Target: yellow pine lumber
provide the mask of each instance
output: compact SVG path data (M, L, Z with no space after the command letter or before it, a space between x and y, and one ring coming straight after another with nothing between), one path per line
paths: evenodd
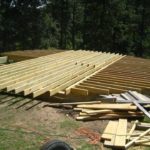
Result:
M135 141L135 144L145 143L150 142L150 137L148 138Z
M109 115L95 116L78 116L77 115L76 120L80 121L84 121L97 120L105 120L110 119L108 120L113 119L128 118L140 118L144 116L142 115L127 115L129 114L125 115L121 115L113 114L114 115Z
M101 68L100 68L86 77L83 79L79 81L65 89L65 94L67 95L71 92L71 88L73 88L77 85L81 83L91 77L98 73L100 71L106 68L110 65L111 65L115 62L123 58L124 57L126 56L121 56L121 55L116 58L116 59L109 63L105 66Z
M85 116L98 116L96 117L101 116L118 116L123 115L121 116L126 115L124 116L128 115L132 116L139 115L140 116L141 115L142 117L143 113L139 112L140 113L136 112L113 112L112 110L99 112L93 112L95 113L91 112L93 113L89 112L91 113L87 113L86 109L85 112L83 109L82 112L81 111L80 115Z
M84 112L88 114L95 114L95 113L99 114L108 113L112 113L114 111L110 110L95 110L85 109L81 109L83 113Z
M118 124L118 122L116 121L109 121L109 122L106 127L101 137L102 139L107 140L111 140L112 138L115 134Z
M127 140L131 139L130 138L130 137L134 131L136 127L136 125L137 125L139 121L137 120L136 120L133 125L130 131L129 130L129 135L127 136Z
M150 131L150 129L147 130L142 133L137 137L131 141L126 144L125 147L127 149L134 144L134 143L145 135L147 135Z
M124 147L126 143L126 139L127 129L127 120L125 119L119 119L119 123L118 124L116 133L115 138L113 145L113 146L118 147Z
M93 71L94 67L93 66L89 66L91 67L88 67L78 71L77 73L72 73L72 74L68 76L68 74L64 79L63 77L61 81L59 80L55 83L54 81L54 85L51 84L46 87L44 87L34 92L33 93L33 97L36 97L40 95L41 94L42 94L48 90L51 90L49 91L50 95L51 96L55 94L59 91L63 89L67 86L68 86L73 83L79 80L81 79L79 78L83 78L87 72ZM55 87L57 88L54 88Z
M83 96L87 96L88 94L88 90L79 88L72 88L71 90L71 94Z
M42 74L43 76L39 78L36 79L36 76L34 80L31 80L31 82L27 82L27 83L20 86L16 88L15 89L15 93L16 93L20 92L24 90L25 93L29 94L34 91L40 87L42 86L46 86L47 84L52 83L66 76L70 73L77 71L79 70L77 69L80 69L84 67L85 66L70 66L65 68L52 73L48 73L48 74L44 76L44 74ZM26 93L29 91L30 93ZM50 79L52 80L49 80Z
M24 94L26 95L32 92L33 92L33 97L36 97L42 94L50 89L54 88L60 85L61 85L69 80L70 80L75 77L79 75L81 73L87 71L85 70L93 69L93 66L87 67L82 66L78 68L75 68L69 71L70 72L65 72L61 74L59 74L55 77L48 81L44 81L44 83L39 83L39 85L36 85L30 88L24 90Z
M130 104L98 104L84 105L77 105L78 108L83 108L98 109L108 109L111 110L109 109L113 110L111 109L120 110L136 110L137 108L137 107L129 103Z

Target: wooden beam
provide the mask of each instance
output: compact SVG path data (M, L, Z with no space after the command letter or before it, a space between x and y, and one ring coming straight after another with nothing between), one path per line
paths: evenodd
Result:
M94 104L92 105L79 105L76 107L81 108L86 108L90 109L88 108L93 109L102 109L117 110L135 110L138 108L135 106L130 105L132 104Z
M84 96L88 96L88 90L79 88L72 88L71 90L71 94L76 95Z

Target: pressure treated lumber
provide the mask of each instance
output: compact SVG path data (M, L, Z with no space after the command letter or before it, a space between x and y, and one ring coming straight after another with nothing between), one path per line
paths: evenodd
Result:
M117 54L111 53L107 53L88 51L81 50L75 51L71 50L69 51L63 52L50 55L15 63L0 67L0 90L4 90L7 92L13 92L16 94L23 94L25 96L31 95L34 98L46 93L52 96L65 89L77 83L87 77L88 77L99 70L101 70L118 60L124 57L124 56ZM71 92L79 95L88 96L88 89L80 89L79 87L75 87ZM107 94L109 93L107 89L101 89L97 89L98 94L100 93Z
M71 94L76 95L84 96L88 96L88 90L79 88L72 88L71 90Z
M106 89L112 94L121 93L126 90L126 91L130 90L139 92L140 93L149 94L150 92L150 61L145 59L141 59L134 57L127 56L125 57L124 57L115 62L104 69L96 72L96 73L91 76L90 76L81 82L80 82L73 87L71 88L74 88L82 85L83 86L88 85L93 87L97 87L101 88ZM87 89L89 94L90 94L91 90L89 89ZM69 89L66 89L66 94L68 93ZM81 89L85 89L85 87L80 87ZM141 98L143 99L142 95Z
M134 143L145 135L149 133L150 131L150 129L149 129L144 132L140 134L141 135L137 137L131 141L126 144L125 147L127 149L134 144Z
M131 127L128 137L127 135L127 140L131 139L130 138L130 137L134 131L139 121L137 119L132 126L132 129Z
M91 105L77 105L78 108L83 108L98 109L108 109L113 110L111 109L120 110L135 110L138 108L135 106L130 105L132 104L95 104Z
M81 121L85 121L100 120L109 120L107 119L111 120L115 119L119 119L123 118L124 119L128 118L131 119L136 119L136 118L140 119L144 117L140 115L114 115L112 116L108 115L104 115L106 116L95 117L91 116L93 117L89 116L78 116L77 115L76 120Z
M115 134L118 124L118 122L116 121L109 121L109 122L106 127L101 137L102 139L107 140L111 140L112 138Z
M124 147L126 143L126 139L127 129L127 120L125 119L119 119L119 123L118 124L116 133L114 141L113 146L118 147Z

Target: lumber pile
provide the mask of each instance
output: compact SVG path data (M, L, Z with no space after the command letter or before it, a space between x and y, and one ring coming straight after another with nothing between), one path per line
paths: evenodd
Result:
M125 119L120 119L117 121L109 121L109 122L104 131L101 138L104 142L104 146L110 147L115 149L118 148L127 149L132 146L135 145L146 146L150 146L150 123L141 123L136 120L128 131L127 126L127 120ZM145 129L143 130L139 130L142 128L141 127ZM140 129L139 128L140 126Z
M131 103L122 104L110 103L102 103L98 104L99 103L95 104L90 104L78 105L73 109L79 112L78 116L75 118L78 120L86 121L89 120L96 120L111 119L128 118L143 118L143 112L137 110L137 106L136 106Z
M150 108L150 99L149 97L135 91L129 91L124 93L119 94L115 94L103 96L103 97L108 98L115 98L117 103L130 103L130 102L135 104L138 108L140 110L149 118L150 118L150 114L149 111L146 110Z

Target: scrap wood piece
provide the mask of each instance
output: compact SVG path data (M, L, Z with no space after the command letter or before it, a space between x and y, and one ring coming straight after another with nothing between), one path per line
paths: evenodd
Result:
M148 138L135 141L135 144L146 143L146 142L150 142L150 137Z
M143 130L150 128L150 123L145 123L139 122L141 123L137 124L137 129L143 129L141 130L145 129Z
M84 112L83 110L81 113L80 111L80 116L93 116L97 117L102 116L122 116L120 115L125 116L129 115L131 116L140 115L138 116L143 116L143 113L139 112L113 112L115 111L108 112L106 111L98 113L86 113L86 111Z
M105 109L103 110L94 110L86 109L82 109L82 112L89 114L99 114L108 113L112 113L114 111Z
M148 134L146 135L139 139L139 140L150 139L150 134ZM140 135L140 134L144 132L145 131L141 132L141 133L136 135L132 137L130 137L130 141L134 139Z
M83 108L98 109L110 109L113 110L111 109L120 110L135 110L138 108L136 106L132 106L130 102L129 104L98 104L84 105L77 105L78 108Z
M115 139L113 145L113 146L120 147L124 147L126 143L126 139L127 129L127 120L125 119L119 119L119 121L116 133Z
M139 121L137 120L136 120L133 125L127 137L127 140L131 139L130 138L130 137L134 131Z
M91 129L85 128L82 127L82 128L77 129L76 133L80 135L86 136L86 137L90 138L90 144L95 144L99 143L99 142L101 138L99 133L97 132L92 131Z
M76 120L81 121L85 121L100 120L106 120L111 119L111 120L116 119L125 118L123 119L128 118L130 119L135 118L133 119L137 118L141 118L139 119L143 118L143 115L118 115L114 114L116 115L112 114L114 115L110 115L96 116L78 116L77 115Z
M150 136L149 135L145 135L147 136L144 136L140 139L136 141L135 140L135 145L142 146L150 146ZM134 140L136 137L132 138L130 138L130 140Z
M127 126L127 120L125 119L119 119L119 121L114 131L115 133L112 137L110 141L106 140L104 143L104 145L109 146L111 146L119 148L124 147L126 143Z
M107 140L111 140L113 136L115 133L116 129L118 125L118 122L116 121L109 121L109 122L106 127L101 137L102 139Z
M49 106L58 106L69 105L73 105L86 104L98 104L102 102L100 101L84 101L86 102L82 101L83 102L79 101L81 102L75 102L61 103L50 103L46 105ZM75 109L74 108L74 110L75 110Z
M140 134L141 135L137 137L131 141L126 144L125 147L127 149L134 144L134 143L145 135L146 135L150 132L150 128L144 132Z

